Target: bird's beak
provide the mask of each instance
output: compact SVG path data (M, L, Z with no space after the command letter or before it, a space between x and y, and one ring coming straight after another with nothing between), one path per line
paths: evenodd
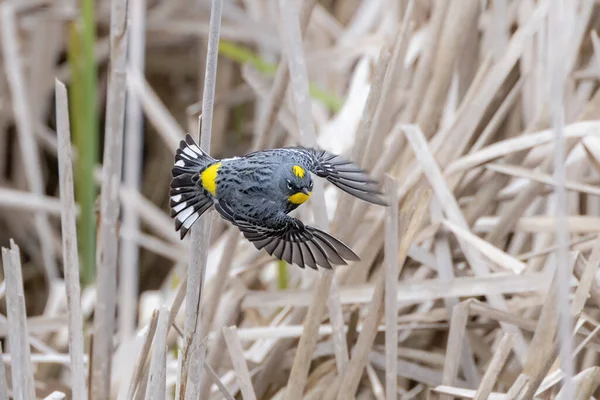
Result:
M302 190L302 194L303 193L308 196L310 196L311 192L306 188L303 188Z

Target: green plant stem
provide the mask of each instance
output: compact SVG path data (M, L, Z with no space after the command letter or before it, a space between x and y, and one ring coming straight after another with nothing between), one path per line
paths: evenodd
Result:
M289 288L289 279L288 266L286 262L281 260L278 263L278 288L281 290L285 290Z
M81 19L70 22L69 31L69 52L68 56L73 78L69 88L70 94L70 112L74 143L79 155L74 169L75 175L76 197L81 209L81 213L78 226L78 239L81 257L81 276L84 284L93 283L95 276L96 219L94 211L94 205L97 191L93 174L98 158L98 119L96 105L97 68L94 51L96 29L94 11L94 0L81 0Z

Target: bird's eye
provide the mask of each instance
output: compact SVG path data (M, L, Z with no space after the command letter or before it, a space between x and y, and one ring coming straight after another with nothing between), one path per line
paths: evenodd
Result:
M293 189L293 186L291 181L290 180L286 180L287 186L288 189L291 190Z

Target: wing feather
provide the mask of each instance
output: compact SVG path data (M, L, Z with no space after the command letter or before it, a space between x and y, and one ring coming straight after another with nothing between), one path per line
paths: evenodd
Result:
M346 261L338 254L337 254L335 250L328 242L317 236L315 236L314 243L318 243L328 259L337 264L346 265Z
M314 256L317 264L328 269L333 269L327 258L327 256L324 251L317 242L313 240L310 240L305 242L311 252Z
M318 265L325 268L332 269L334 265L342 265L347 264L345 257L349 257L348 260L355 260L359 258L348 247L338 240L314 227L304 225L298 220L282 213L275 219L268 221L255 221L235 213L229 205L221 200L214 206L222 217L238 227L245 237L258 249L263 249L269 254L281 260L296 264L303 269L306 265L316 270Z
M285 246L283 251L282 258L285 262L292 263L293 261L293 249L295 245L296 244L292 241L285 241Z
M302 243L298 243L298 241L295 234L292 234L291 237L294 245L294 250L292 254L292 263L302 266L304 265L304 259L302 249Z
M313 269L317 269L317 264L316 260L309 247L306 243L302 242L303 243L300 243L303 256L306 265Z
M279 244L279 240L275 239L274 239L267 245L264 248L267 252L269 255L273 255L273 254L276 249L278 244Z
M281 238L276 242L278 242L274 252L273 255L277 258L281 260L283 259L283 253L285 252L286 242L286 241Z
M343 259L351 261L359 261L360 259L356 253L342 242L334 237L322 231L318 231L314 233L322 239L328 242L334 249L336 253L340 255Z
M381 193L377 186L377 181L370 178L366 171L350 161L346 160L340 156L323 151L307 148L297 148L310 158L311 164L308 169L318 176L326 179L340 189L362 200L375 204L385 206L388 204L380 197Z

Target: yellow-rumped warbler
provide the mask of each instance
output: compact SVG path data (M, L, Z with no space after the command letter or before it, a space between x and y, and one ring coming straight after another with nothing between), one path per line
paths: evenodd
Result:
M212 158L197 145L188 134L177 151L173 168L170 195L171 216L175 218L175 229L179 230L182 240L199 217L213 205L223 218L238 227L245 237L254 244L257 249L262 249L279 259L296 264L302 268L306 265L314 269L319 265L326 268L360 259L347 245L319 229L304 224L299 220L287 214L309 199L313 186L311 172L327 180L344 191L365 201L381 205L387 205L379 196L381 192L377 188L377 184L358 166L337 156L324 151L300 147L266 150L250 153L244 156L217 160Z

